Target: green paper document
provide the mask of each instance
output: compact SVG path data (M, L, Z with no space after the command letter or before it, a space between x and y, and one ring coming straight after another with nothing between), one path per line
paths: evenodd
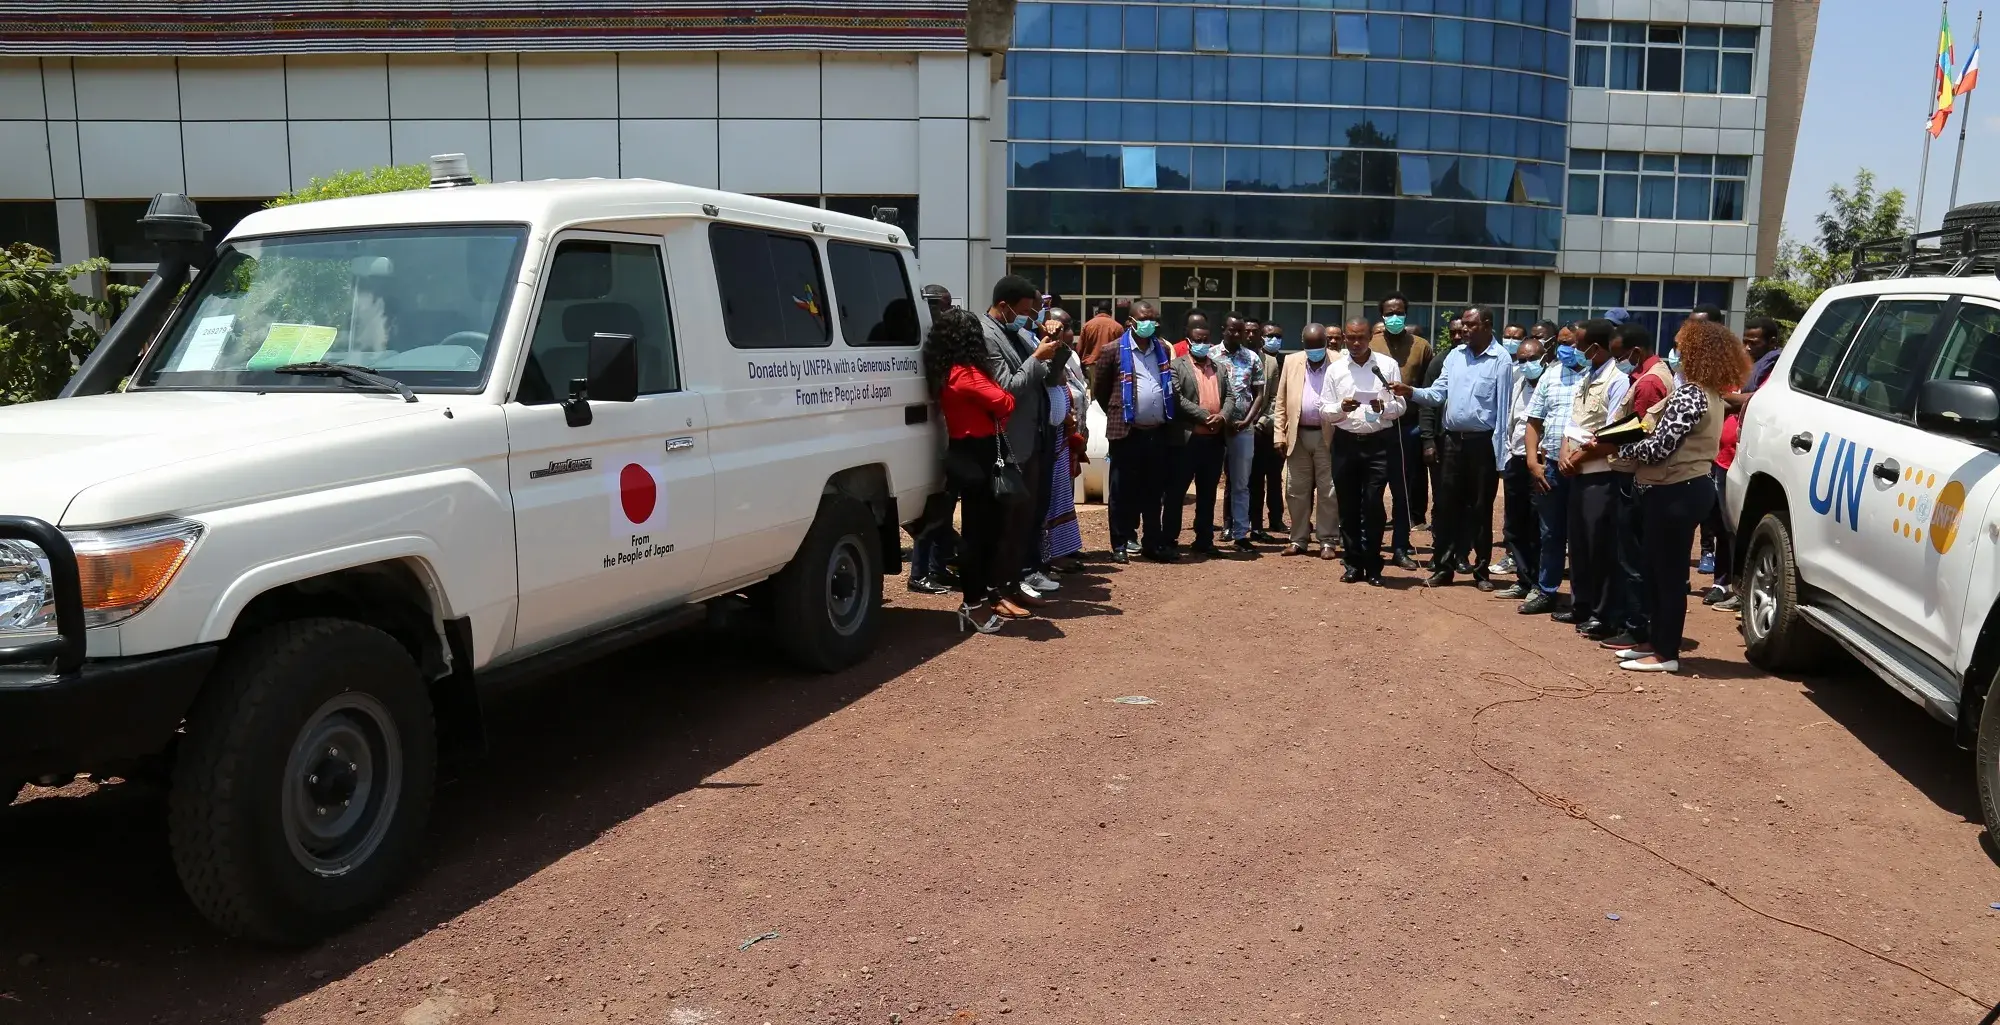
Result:
M338 333L336 328L294 323L273 323L258 351L251 357L246 366L250 370L266 370L294 363L320 361L334 344Z

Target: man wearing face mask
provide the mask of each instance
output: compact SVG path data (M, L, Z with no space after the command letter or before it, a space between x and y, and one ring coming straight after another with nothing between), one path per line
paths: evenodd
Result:
M1262 409L1267 360L1263 354L1252 347L1244 317L1233 313L1224 319L1224 350L1219 360L1228 383L1224 397L1225 437L1225 456L1228 490L1225 535L1241 553L1253 550L1252 533L1255 528L1250 519L1250 478L1255 452L1254 427Z
M1467 567L1482 592L1494 590L1487 559L1492 549L1492 511L1498 474L1504 466L1512 432L1511 363L1494 337L1490 310L1477 305L1467 308L1462 316L1464 343L1448 352L1435 385L1419 389L1400 383L1391 386L1396 395L1429 407L1441 407L1438 452L1441 485L1434 532L1437 566L1425 582L1428 587L1448 586L1461 563Z
M1184 322L1184 338L1173 345L1173 352L1176 357L1187 356L1198 332L1202 342L1210 342L1210 329L1207 315L1199 310L1194 310L1185 315Z
M1261 542L1273 541L1272 531L1281 534L1286 531L1285 512L1284 454L1277 449L1274 441L1273 392L1277 385L1283 360L1283 328L1275 322L1265 322L1261 328L1264 380L1262 403L1264 411L1257 424L1250 485L1252 539Z
M997 281L987 316L981 320L987 349L987 375L1014 397L1015 406L1002 435L1008 461L1018 466L1030 490L1025 500L1005 509L1007 521L1003 528L1011 546L1003 546L1004 552L1025 553L1031 543L1038 544L1042 531L1037 511L1046 504L1053 436L1049 426L1047 385L1052 363L1063 346L1052 338L1038 340L1034 320L1042 305L1039 289L1022 277L1010 275ZM997 575L1011 578L994 581L1010 595L1033 604L1041 602L1041 594L1025 586L1021 565L994 568Z
M1425 522L1429 496L1429 471L1423 456L1425 446L1421 415L1401 417L1397 422L1398 444L1392 446L1389 486L1391 505L1391 544L1394 563L1404 569L1417 569L1410 534L1413 525ZM1426 371L1433 359L1433 348L1424 335L1407 322L1407 301L1401 293L1392 291L1378 300L1383 319L1375 328L1370 345L1374 351L1388 355L1398 366L1402 382L1427 383Z
M1512 353L1514 378L1512 396L1514 425L1507 464L1502 473L1503 512L1503 545L1507 551L1517 583L1495 596L1516 600L1526 599L1534 592L1540 561L1540 529L1534 501L1535 490L1527 461L1528 412L1540 378L1545 371L1541 341L1532 337L1514 341Z
M1314 322L1303 329L1301 339L1304 350L1286 357L1273 390L1273 446L1284 456L1288 479L1287 496L1291 525L1289 542L1280 554L1287 556L1306 555L1310 533L1317 533L1322 559L1333 559L1339 522L1333 459L1333 424L1324 411L1331 379L1326 326Z
M1205 324L1191 331L1186 354L1175 358L1172 364L1181 422L1189 433L1185 444L1173 450L1174 468L1163 504L1163 532L1170 543L1177 543L1181 521L1181 500L1192 483L1195 498L1193 554L1208 556L1219 554L1214 542L1217 492L1224 464L1224 396L1228 381L1215 360Z
M1392 389L1400 380L1400 371L1392 357L1371 350L1369 322L1356 317L1344 327L1345 352L1334 363L1322 400L1324 417L1333 425L1334 470L1343 544L1347 567L1341 582L1382 586L1383 493L1388 481L1390 448L1406 403Z
M1109 444L1111 507L1110 541L1113 562L1128 562L1127 545L1137 538L1143 558L1167 563L1176 559L1162 530L1163 498L1171 465L1170 447L1180 444L1170 344L1156 337L1158 325L1156 307L1148 300L1132 302L1128 330L1097 359L1092 397L1107 411L1106 438Z
M1608 319L1587 320L1578 347L1591 367L1586 378L1575 390L1570 420L1565 429L1559 470L1571 479L1570 521L1573 605L1553 618L1574 624L1579 632L1596 641L1622 630L1625 611L1621 606L1617 540L1619 492L1622 477L1607 459L1588 455L1584 450L1610 422L1629 388L1629 378L1617 368L1610 352L1618 329Z
M1556 614L1560 587L1569 553L1572 478L1558 471L1559 459L1577 388L1588 378L1591 366L1582 351L1570 343L1578 340L1568 328L1557 333L1559 343L1555 349L1553 363L1545 363L1527 409L1524 453L1538 521L1540 562L1534 580L1535 592L1516 610L1523 615Z
M1609 462L1618 475L1615 567L1609 592L1612 603L1598 613L1610 634L1600 642L1619 651L1648 641L1649 633L1645 597L1648 593L1644 572L1642 507L1634 476L1639 464L1613 457ZM1615 367L1630 379L1630 385L1609 415L1613 423L1637 413L1643 414L1664 402L1674 387L1671 369L1653 351L1652 336L1645 326L1631 319L1620 326L1611 343L1610 354Z

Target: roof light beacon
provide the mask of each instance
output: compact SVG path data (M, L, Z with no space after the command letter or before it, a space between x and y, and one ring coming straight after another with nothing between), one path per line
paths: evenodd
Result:
M431 177L429 188L434 189L473 185L475 182L465 154L461 153L435 154L428 159Z

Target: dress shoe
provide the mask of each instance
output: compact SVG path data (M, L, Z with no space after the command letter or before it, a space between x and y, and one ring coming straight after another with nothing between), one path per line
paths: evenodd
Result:
M1482 592L1491 593L1498 590L1498 585L1488 578L1484 577L1480 577L1475 579L1475 585L1478 590Z
M1424 586L1431 588L1447 586L1453 582L1453 573L1448 570L1439 570L1430 574L1424 581Z
M1522 615L1536 615L1549 612L1555 608L1557 601L1556 596L1536 590L1517 610Z
M1302 546L1295 544L1287 544L1280 552L1281 557L1303 556L1307 554L1306 549Z
M1113 550L1110 557L1112 562L1119 565L1124 565L1129 563L1129 556L1122 546Z
M1526 598L1531 594L1531 589L1521 583L1517 583L1497 592L1493 595L1497 598L1511 600L1521 600Z
M1393 565L1401 569L1414 571L1420 568L1418 562L1407 552L1398 552L1393 560Z
M1385 587L1383 579L1379 573L1366 575L1364 581L1368 586L1377 587Z
M1288 534L1288 527L1284 522L1274 520L1269 525L1269 530L1271 534L1279 536L1284 536Z
M994 602L991 607L994 614L1007 619L1021 619L1032 618L1033 613L1010 600L1003 598Z
M1599 620L1595 629L1585 630L1582 634L1585 639L1594 642L1601 642L1623 633L1620 629L1613 624L1604 623Z
M1007 599L1017 604L1032 608L1042 607L1048 605L1048 600L1041 592L1024 582L1015 585L1007 591Z
M1340 579L1342 583L1349 584L1356 583L1363 579L1364 574L1359 568L1349 567L1343 573Z
M1254 552L1255 548L1251 540L1247 538L1241 538L1233 541L1233 549L1239 552Z
M1179 561L1179 555L1167 547L1143 552L1141 556L1149 561L1160 563L1174 563Z
M1551 612L1552 621L1565 624L1575 624L1589 619L1588 615L1580 613L1573 605L1572 607L1559 609Z
M1632 648L1643 643L1642 639L1637 637L1627 630L1616 633L1602 640L1599 646L1604 649L1618 651Z
M1636 660L1620 662L1620 669L1637 672L1677 674L1679 669L1678 660L1650 661L1634 659ZM1649 655L1645 658L1654 657Z
M1586 636L1596 632L1600 637L1609 635L1608 631L1615 628L1608 627L1596 618L1587 618L1576 622L1573 627L1578 634Z
M1211 557L1220 553L1212 541L1198 541L1190 547L1190 553L1204 557Z
M1717 610L1734 613L1742 611L1742 597L1733 593L1711 607Z
M1255 542L1260 543L1273 543L1276 539L1272 534L1260 529L1255 529L1250 532L1250 539Z
M913 592L930 595L935 595L951 593L953 589L949 586L935 581L929 577L916 577L911 579L908 584L908 589Z
M1712 606L1726 599L1732 592L1727 588L1720 585L1713 585L1705 592L1702 599L1702 604Z
M1331 561L1337 558L1337 554L1335 548L1329 545L1322 545L1319 551L1319 556L1322 560Z

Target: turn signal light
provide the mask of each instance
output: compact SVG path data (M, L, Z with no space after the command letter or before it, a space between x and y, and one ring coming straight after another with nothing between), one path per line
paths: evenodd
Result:
M137 615L167 588L203 531L199 524L175 520L109 530L69 532L77 557L80 587L87 625L95 627L113 624Z

